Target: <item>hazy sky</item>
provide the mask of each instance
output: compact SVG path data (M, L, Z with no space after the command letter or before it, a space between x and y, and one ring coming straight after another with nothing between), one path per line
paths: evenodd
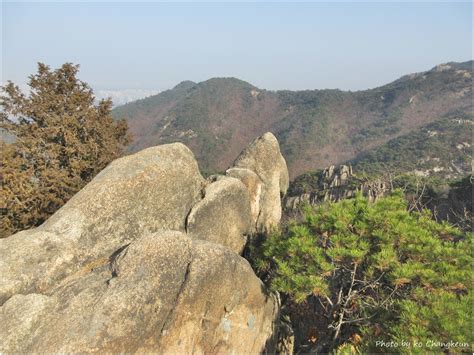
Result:
M2 2L2 81L25 82L28 75L36 71L36 62L41 61L55 68L66 61L81 64L80 77L97 89L167 89L184 80L202 81L214 77L238 77L261 88L272 89L304 89L335 88L356 90L382 85L405 74L429 69L437 64L449 61L464 61L472 59L472 6L470 2L451 2L397 3L290 3L134 3L128 2L46 3Z

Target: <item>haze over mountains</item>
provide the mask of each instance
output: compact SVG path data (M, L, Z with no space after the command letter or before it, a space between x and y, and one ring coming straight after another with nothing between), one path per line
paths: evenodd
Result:
M261 89L235 78L215 78L199 83L187 81L159 94L118 107L114 111L114 115L127 120L134 139L129 150L137 151L150 146L177 141L183 142L193 150L202 169L209 172L224 171L240 150L265 131L272 131L280 142L283 154L288 162L290 174L293 178L303 172L349 161L361 168L371 170L374 164L382 163L407 171L414 170L423 175L442 174L446 177L460 177L471 170L472 112L472 61L443 64L425 72L407 75L389 84L373 89L355 92L336 90L274 91Z
M97 99L100 100L100 99L111 98L113 102L114 106L117 106L148 97L159 93L159 90L139 89L116 89L112 90L108 89L100 89L94 91Z

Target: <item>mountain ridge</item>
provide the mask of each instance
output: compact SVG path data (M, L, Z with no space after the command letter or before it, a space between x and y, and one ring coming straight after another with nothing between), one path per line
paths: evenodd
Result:
M114 116L126 118L135 138L129 151L136 151L149 146L177 141L183 142L193 149L203 170L212 172L225 170L232 162L232 157L256 137L267 131L273 132L281 143L283 153L289 163L292 178L303 172L349 161L364 153L384 145L389 141L405 135L459 111L472 122L472 61L441 64L425 72L409 74L383 86L371 89L352 92L332 89L294 91L284 90L273 91L258 88L242 80L234 78L214 78L198 83L183 81L173 88L154 96L118 107L114 111Z

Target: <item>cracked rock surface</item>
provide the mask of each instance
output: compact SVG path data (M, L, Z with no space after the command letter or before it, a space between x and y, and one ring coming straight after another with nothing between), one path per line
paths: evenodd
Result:
M280 152L279 144L275 136L271 133L266 133L258 138L247 147L239 156L234 163L234 168L246 169L255 173L262 182L262 187L259 198L259 213L257 218L256 227L257 231L267 231L273 226L277 225L281 219L282 209L280 196L286 193L289 186L289 177L286 162ZM229 174L239 174L235 170Z
M272 333L272 323L276 310L273 296L266 295L260 280L256 277L246 260L224 247L216 244L192 239L179 231L165 231L145 236L133 242L112 260L89 271L80 277L66 280L45 294L14 295L3 305L0 314L0 323L6 326L2 338L2 352L34 352L40 350L44 352L151 352L155 351L188 353L219 352L258 352Z
M149 148L135 154L118 159L108 166L42 225L35 229L20 232L0 241L0 305L14 294L43 293L64 278L103 258L107 258L118 249L146 233L152 233L160 229L185 230L185 219L191 208L201 197L201 187L204 182L192 152L184 144L177 143Z
M278 207L285 177L281 171L268 174L274 177L279 176L278 181L265 178L264 165L252 167L258 172L237 167L236 172L205 182L190 150L182 144L170 144L151 148L114 161L40 227L18 233L0 241L0 352L121 352L198 353L261 353L273 339L279 310L277 298L267 291L246 260L239 255L245 245L246 237L259 226L277 223L276 215L266 220L270 191L278 188ZM277 149L275 156L281 155L277 144L267 137L271 143L259 149ZM252 151L256 160L266 155L254 147Z

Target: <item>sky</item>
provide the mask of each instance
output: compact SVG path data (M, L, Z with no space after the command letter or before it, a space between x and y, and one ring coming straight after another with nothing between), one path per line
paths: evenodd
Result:
M184 80L201 81L214 77L237 77L261 88L270 90L287 89L293 90L335 88L346 90L360 90L383 85L405 74L427 70L438 64L453 61L472 60L472 24L473 10L471 2L367 2L313 2L243 3L215 2L211 3L107 2L12 2L2 1L2 82L9 80L24 85L28 76L36 71L36 62L43 62L55 68L66 62L81 64L80 78L90 84L96 91L152 93L170 88Z

